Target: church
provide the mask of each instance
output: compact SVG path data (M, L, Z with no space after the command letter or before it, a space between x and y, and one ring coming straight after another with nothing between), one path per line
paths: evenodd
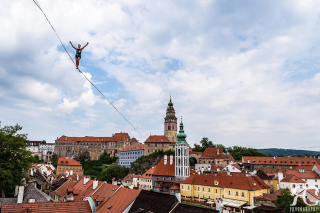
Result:
M171 96L170 95L170 100L167 107L166 112L166 116L164 119L164 135L150 135L146 140L144 143L145 145L145 155L149 155L160 150L162 150L166 151L170 149L175 150L174 146L177 141L177 119L175 111L173 104L171 100Z

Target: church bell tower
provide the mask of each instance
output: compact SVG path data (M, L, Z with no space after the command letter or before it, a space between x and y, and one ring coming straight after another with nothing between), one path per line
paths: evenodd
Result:
M179 133L177 136L178 140L175 145L175 175L178 180L181 181L185 180L186 178L190 176L189 154L189 146L186 140L187 135L184 132L184 127L182 121L182 117L181 120Z
M177 140L177 119L175 115L175 112L172 101L171 100L171 94L170 96L170 100L168 104L166 112L166 116L164 119L164 134L167 138L168 140L172 142L176 142Z

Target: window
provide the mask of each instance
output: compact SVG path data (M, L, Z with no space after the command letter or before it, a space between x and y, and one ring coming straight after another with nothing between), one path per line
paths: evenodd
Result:
M236 191L236 196L238 196L238 191Z
M206 191L204 189L204 186L202 191Z
M231 191L228 191L228 194L231 195Z
M210 188L208 188L208 192L210 192Z
M291 185L293 186L293 188L297 187L294 185L296 184Z
M244 197L244 192L242 192L242 197Z
M188 189L189 191L189 187L188 185Z
M183 185L182 184L181 189L183 189Z
M215 189L215 193L217 193L217 189Z
M200 191L200 188L198 186L198 191Z

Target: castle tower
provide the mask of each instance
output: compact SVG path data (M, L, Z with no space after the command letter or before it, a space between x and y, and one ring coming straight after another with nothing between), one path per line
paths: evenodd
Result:
M175 177L181 181L185 180L186 178L190 176L189 157L189 146L186 140L187 135L184 132L184 127L182 121L182 117L181 120L179 133L177 136L178 140L175 145Z
M171 100L171 94L170 97L170 101L168 104L168 106L166 112L166 116L164 119L164 134L167 138L168 140L172 142L176 142L177 140L177 119L175 115L175 112L172 101Z

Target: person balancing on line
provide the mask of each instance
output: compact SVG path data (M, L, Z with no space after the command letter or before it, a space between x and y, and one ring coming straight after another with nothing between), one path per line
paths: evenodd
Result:
M72 43L71 44L71 40L70 42L71 46L75 49L76 49L76 53L75 57L76 61L76 68L77 70L79 66L79 62L81 58L81 53L84 48L90 43L88 41L87 44L83 47L81 49L81 45L79 44L78 43L78 48L74 47Z

